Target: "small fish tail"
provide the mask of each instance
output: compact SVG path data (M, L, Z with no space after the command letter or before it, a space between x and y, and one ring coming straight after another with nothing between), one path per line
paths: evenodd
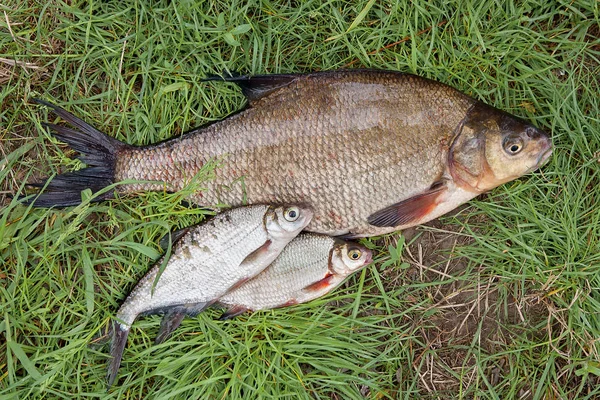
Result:
M130 328L127 327L115 321L113 324L113 334L111 346L111 356L112 358L109 363L107 375L107 391L111 387L116 378L119 369Z
M28 186L39 187L45 187L44 191L35 198L27 202L39 207L63 207L81 204L81 191L85 189L91 189L94 193L114 183L115 169L118 153L122 150L131 146L110 137L60 107L39 99L34 99L35 102L51 108L53 112L70 124L73 128L47 123L42 124L49 128L57 139L68 144L72 148L82 154L79 159L85 163L87 167L74 172L69 172L56 176L48 182L31 184ZM93 201L99 201L113 197L113 193L109 192L96 197Z

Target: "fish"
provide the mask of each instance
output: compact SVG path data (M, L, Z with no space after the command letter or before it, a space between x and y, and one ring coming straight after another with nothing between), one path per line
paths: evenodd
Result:
M164 314L156 341L160 343L179 326L183 317L181 310L186 310L186 315L197 315L216 300L261 272L273 262L283 249L311 220L313 214L309 207L298 205L277 206L263 205L232 208L217 215L208 222L185 229L173 246L172 254L168 260L161 258L137 284L120 307L112 327L111 359L108 366L107 379L109 389L116 378L129 332L137 316L160 313ZM172 315L182 315L178 320L173 320ZM167 264L159 275L164 260Z
M63 207L80 204L81 190L89 189L96 193L114 182L134 180L139 182L120 185L94 198L99 201L113 197L115 193L134 193L142 191L180 191L204 165L216 159L219 163L213 178L203 183L204 188L186 197L190 203L210 207L219 203L233 207L245 204L304 203L313 209L314 215L306 231L352 238L380 235L425 223L450 211L480 194L533 171L546 163L552 152L552 143L548 134L530 123L466 95L445 84L407 73L381 70L337 70L316 73L243 76L217 78L239 85L247 99L247 107L224 119L163 142L146 146L126 144L106 135L63 109L38 99L73 127L46 123L56 138L78 151L87 168L58 175L39 185L47 187L30 202L39 207Z
M340 285L347 277L368 265L372 262L372 252L364 246L357 243L341 240L325 235L310 233L302 233L291 241L272 264L256 276L223 296L217 301L217 305L228 308L219 319L224 320L229 319L248 311L264 310L285 307L308 302L325 295Z

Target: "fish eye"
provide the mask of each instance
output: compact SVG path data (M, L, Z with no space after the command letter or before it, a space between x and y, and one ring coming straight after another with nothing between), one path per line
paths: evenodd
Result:
M352 260L357 260L361 258L362 252L358 249L354 248L349 250L348 255Z
M505 141L504 146L504 150L510 155L515 155L519 153L522 149L523 147L523 141L521 138L517 137L518 138L509 138Z
M288 207L284 212L284 218L289 222L293 222L297 220L300 215L300 210L296 207Z

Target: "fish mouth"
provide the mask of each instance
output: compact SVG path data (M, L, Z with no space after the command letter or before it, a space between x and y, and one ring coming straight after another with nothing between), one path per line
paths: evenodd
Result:
M540 153L540 154L537 159L535 164L528 169L525 173L529 173L534 171L538 169L548 162L549 159L552 153L552 145L549 143L546 144L546 149Z
M367 256L363 265L367 265L371 263L373 261L373 257L371 253L369 252L367 255Z
M537 167L540 167L546 163L549 159L552 153L552 145L548 143L548 146L546 150L539 155L537 162Z

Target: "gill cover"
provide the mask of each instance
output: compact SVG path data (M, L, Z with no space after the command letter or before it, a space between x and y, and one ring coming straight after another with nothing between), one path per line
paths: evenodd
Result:
M469 191L480 193L491 189L525 174L540 166L547 158L551 151L551 143L547 134L541 130L521 119L478 101L468 112L450 149L448 163L449 171L457 186Z

